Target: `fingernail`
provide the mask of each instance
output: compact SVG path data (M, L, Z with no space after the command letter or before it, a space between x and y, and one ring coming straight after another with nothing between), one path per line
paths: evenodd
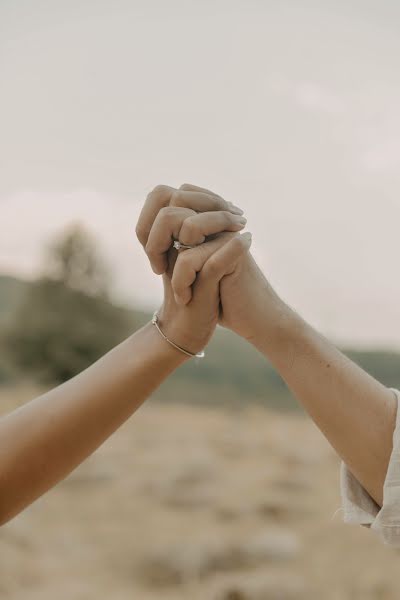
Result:
M235 222L236 222L241 225L245 226L247 223L247 219L245 217L235 216Z
M230 210L233 214L240 215L244 215L244 211L235 205L231 202L228 202Z
M244 211L238 207L234 206L233 205L232 212L235 214L240 215L244 215Z
M252 241L253 237L251 232L247 232L242 235L242 238L251 245Z

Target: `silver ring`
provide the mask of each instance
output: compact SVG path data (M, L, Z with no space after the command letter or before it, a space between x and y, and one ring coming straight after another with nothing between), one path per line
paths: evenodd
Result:
M179 240L175 240L173 246L176 250L183 250L192 249L196 247L197 246L193 246L182 244Z

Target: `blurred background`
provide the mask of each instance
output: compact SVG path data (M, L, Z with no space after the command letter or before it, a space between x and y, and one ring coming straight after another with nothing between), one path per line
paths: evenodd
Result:
M245 209L254 238L254 255L279 294L317 329L385 385L400 388L400 279L397 275L400 169L400 6L396 1L195 0L70 0L0 1L0 409L3 414L81 371L147 321L162 299L161 281L153 275L133 231L147 193L160 182L177 187L186 181L212 189ZM64 482L0 531L0 599L95 599L185 600L398 599L398 551L383 546L369 531L341 523L338 458L300 408L275 370L244 342L219 329L203 364L188 363L112 438Z

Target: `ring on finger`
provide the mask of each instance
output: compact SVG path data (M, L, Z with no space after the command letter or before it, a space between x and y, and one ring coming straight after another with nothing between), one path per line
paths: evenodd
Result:
M173 244L173 247L177 250L183 250L192 249L196 247L197 246L186 245L182 243L179 240L175 240Z

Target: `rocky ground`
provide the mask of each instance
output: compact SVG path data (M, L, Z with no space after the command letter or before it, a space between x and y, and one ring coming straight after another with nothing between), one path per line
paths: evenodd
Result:
M369 530L343 524L340 511L339 460L312 423L300 415L279 414L251 408L238 412L157 403L153 401L144 407L91 458L53 491L0 531L0 597L9 600L109 600L314 600L397 600L400 596L399 551L386 547ZM0 407L5 410L30 398L33 390L4 391L0 392Z

